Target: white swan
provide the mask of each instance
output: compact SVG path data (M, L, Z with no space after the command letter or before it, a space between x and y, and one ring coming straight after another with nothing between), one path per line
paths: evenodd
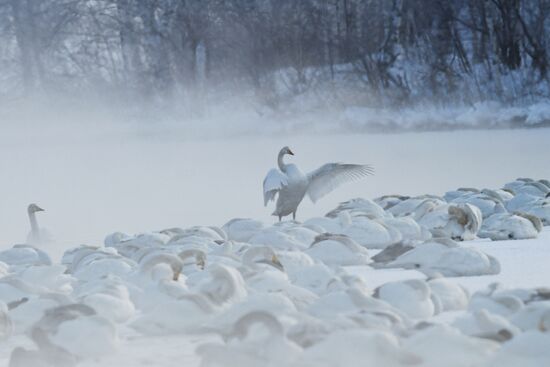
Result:
M476 235L480 228L482 223L482 213L476 206L466 203L464 204L447 204L441 205L427 213L418 219L418 223L429 229L432 233L433 237L437 237L450 238L454 240L466 241L475 239Z
M504 212L506 213L495 213L483 221L481 228L478 234L480 238L490 238L493 240L501 240L524 239L537 238L543 227L542 221L534 215L520 212L512 213Z
M130 298L130 294L128 288L120 279L114 278L109 278L96 281L79 283L79 287L76 288L73 295L82 303L93 308L99 315L115 323L123 323L129 320L135 313L135 307Z
M318 260L329 266L363 265L370 263L370 258L366 249L351 238L344 235L327 234L318 235L315 240L305 252L314 259Z
M416 354L422 361L421 366L441 366L452 367L475 366L487 366L488 360L492 357L493 353L499 349L499 344L493 341L471 337L464 335L457 330L447 325L441 324L423 327L410 337L402 339L403 347L405 350Z
M253 219L239 218L235 218L226 223L222 228L226 232L229 239L240 242L246 242L258 232L265 228L264 224L261 222Z
M441 274L445 276L467 276L497 274L500 272L500 265L497 259L484 253L478 249L462 247L452 240L440 238L427 241L408 250L405 248L406 252L399 254L396 259L386 264L386 267L401 267L407 269L416 269L428 275Z
M429 318L439 311L435 304L431 290L425 281L418 279L410 279L403 281L389 282L384 284L375 290L374 296L387 302L404 313L411 318L420 319Z
M211 343L201 345L197 350L202 359L201 366L222 366L226 367L233 366L245 367L266 366L290 366L298 357L302 351L300 347L286 337L283 326L272 313L261 310L255 310L244 315L234 324L232 330L224 334L225 344Z
M546 198L532 195L525 193L520 193L506 203L506 209L511 212L522 211L539 217L544 225L550 225L550 198Z
M453 321L452 325L460 330L463 334L502 342L506 341L521 333L521 330L515 326L506 318L497 314L494 314L485 309L480 309L472 312L465 313Z
M307 174L302 173L295 164L285 164L282 158L286 155L295 155L288 147L283 147L278 154L278 164L279 170L275 169L271 169L267 174L263 182L264 206L278 195L276 208L272 215L279 217L279 221L285 216L292 214L295 220L297 208L307 193L313 203L335 189L343 183L364 177L373 174L373 170L371 166L365 165L334 163L328 163L313 171Z
M46 211L34 203L33 203L28 206L27 210L31 227L31 231L27 237L27 244L42 244L52 242L52 237L50 233L46 230L39 227L36 217L36 212Z
M15 245L11 248L0 252L0 261L10 266L11 271L25 268L29 266L38 265L51 265L52 261L47 253L39 249L29 245Z
M412 352L404 351L400 345L397 337L391 333L375 330L336 330L329 335L322 341L306 349L302 357L297 366L342 367L362 365L367 366L381 366L392 367L417 365L422 361Z

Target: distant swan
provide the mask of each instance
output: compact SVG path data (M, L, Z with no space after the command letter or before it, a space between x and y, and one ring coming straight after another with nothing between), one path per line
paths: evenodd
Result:
M27 210L31 227L31 231L27 238L27 243L32 245L41 244L52 242L52 237L50 233L44 229L40 228L37 223L36 214L37 212L46 211L34 203L33 203L28 206Z
M278 154L278 165L279 169L271 169L267 174L263 182L264 206L278 194L278 198L276 204L276 208L272 215L278 216L279 221L285 216L292 214L295 220L297 209L306 194L306 193L314 203L319 199L335 189L343 183L361 178L368 175L372 175L374 171L372 167L368 165L347 164L337 163L328 163L313 171L307 174L302 173L295 164L285 164L282 158L286 155L295 155L288 147L283 147Z

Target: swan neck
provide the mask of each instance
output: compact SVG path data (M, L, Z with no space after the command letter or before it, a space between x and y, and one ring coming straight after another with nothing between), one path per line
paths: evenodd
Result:
M280 170L284 172L286 172L286 165L283 161L283 156L284 158L285 153L281 151L278 156L278 165Z
M38 224L37 221L35 214L35 212L30 212L28 213L31 227L31 231L33 238L38 238L39 230Z

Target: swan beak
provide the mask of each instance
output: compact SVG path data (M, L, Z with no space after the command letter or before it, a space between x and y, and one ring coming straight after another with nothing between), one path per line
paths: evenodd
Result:
M45 210L37 206L35 210L36 211L45 211Z
M284 268L282 264L279 260L277 256L275 255L273 255L271 261L273 263L275 267L282 271L284 271Z
M293 155L295 154L289 149L288 152L288 154Z
M203 259L199 259L197 262L197 266L202 270L204 270L206 263L205 265L205 260Z
M179 279L180 272L178 271L176 272L174 272L173 277L173 281L178 281Z

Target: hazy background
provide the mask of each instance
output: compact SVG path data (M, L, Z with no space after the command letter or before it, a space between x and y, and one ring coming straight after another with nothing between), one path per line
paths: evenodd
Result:
M386 194L440 194L457 186L497 187L518 176L550 177L547 163L550 116L548 68L550 0L299 0L218 0L184 1L158 0L0 0L0 246L24 242L29 228L25 206L34 201L48 210L39 214L39 223L55 234L58 252L67 244L99 243L107 233L117 230L133 232L199 224L221 224L234 217L256 217L270 222L272 209L262 207L261 183L267 170L275 166L277 151L289 144L297 155L292 160L307 172L330 160L373 164L377 175L337 191L314 206L306 200L298 213L299 218L323 214L341 201L357 196L370 197ZM501 129L538 127L534 130Z
M66 246L83 243L100 244L106 234L115 231L133 233L176 226L219 225L234 217L253 217L269 222L277 220L271 214L273 207L263 208L261 183L267 170L276 166L276 155L281 146L290 145L297 156L290 159L306 172L328 161L338 161L374 164L376 176L343 187L314 205L306 199L298 212L298 219L323 215L340 201L356 197L369 197L395 193L411 195L428 193L439 194L458 186L497 187L518 176L550 177L547 160L550 129L520 130L433 132L393 134L310 134L198 139L186 139L185 129L167 128L151 136L147 127L140 129L133 125L117 125L116 129L103 126L85 129L77 126L42 127L37 124L7 129L9 133L0 138L0 161L2 204L0 212L1 234L0 246L24 242L29 229L26 206L34 201L47 210L38 214L40 225L51 231L57 241L49 250L58 255Z

